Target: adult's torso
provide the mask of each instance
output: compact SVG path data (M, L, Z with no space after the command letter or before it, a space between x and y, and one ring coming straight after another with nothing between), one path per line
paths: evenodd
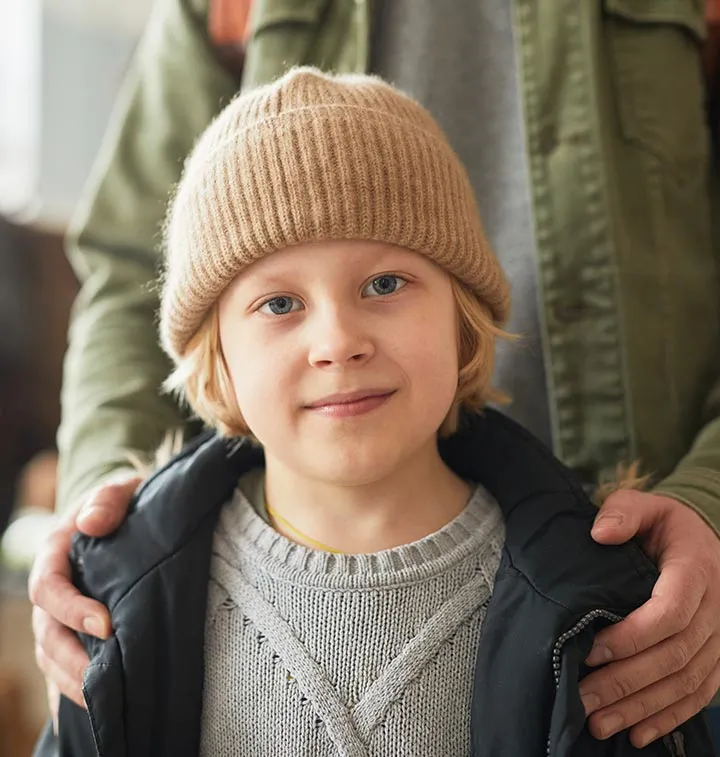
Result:
M720 305L717 264L710 240L710 202L707 187L708 146L700 56L703 27L702 2L675 0L649 5L639 0L596 0L582 4L567 0L539 5L529 0L515 0L512 9L533 214L534 246L515 228L506 254L517 252L524 266L534 252L537 261L540 323L554 451L589 481L621 461L641 457L648 469L668 474L687 450L704 422L720 413L720 399L710 394L720 351ZM341 71L369 70L373 61L369 34L372 17L366 0L351 3L340 0L265 0L255 15L246 60L244 86L272 79L293 63L308 63ZM445 54L465 73L474 67L455 42L427 33L425 54L439 66ZM480 186L480 204L497 245L506 221L493 210ZM435 110L459 88L451 79L429 104ZM455 147L468 161L468 133L459 119ZM521 187L520 158L504 166L505 176ZM378 58L381 42L377 40L373 51L380 66L390 73L391 57ZM501 76L506 76L514 54L507 44ZM484 2L462 11L473 15L478 26ZM423 53L420 47L404 51L420 64ZM512 130L511 96L506 93L507 123ZM415 95L427 98L413 72ZM521 196L509 191L510 202L522 204Z
M511 285L512 310L507 329L522 336L521 344L498 342L494 384L513 399L505 411L550 446L552 440L540 330L538 280L519 72L512 20L512 5L504 0L463 0L453 5L453 12L433 0L376 0L373 6L370 70L412 95L435 116L465 166L474 189L486 231Z

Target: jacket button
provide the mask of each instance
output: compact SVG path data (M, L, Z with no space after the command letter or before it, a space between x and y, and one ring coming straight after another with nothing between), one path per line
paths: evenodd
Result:
M550 123L544 125L541 129L538 136L539 150L541 154L546 157L553 153L557 149L558 145L557 130L555 124Z

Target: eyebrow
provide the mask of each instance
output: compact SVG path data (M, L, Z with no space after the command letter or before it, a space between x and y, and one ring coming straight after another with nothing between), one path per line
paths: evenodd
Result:
M269 288L286 289L290 282L291 276L282 277L272 276L258 275L257 278L247 281L248 284L252 283L253 287Z

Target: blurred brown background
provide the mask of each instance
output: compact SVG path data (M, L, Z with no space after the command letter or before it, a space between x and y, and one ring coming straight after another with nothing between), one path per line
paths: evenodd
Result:
M38 731L47 718L44 683L35 667L29 603L26 594L28 564L38 530L26 514L36 508L52 521L55 435L59 419L59 394L69 312L78 285L63 251L63 236L87 180L127 67L154 0L21 0L0 0L0 299L0 461L0 538L9 519L14 523L0 543L0 757L29 757ZM31 528L18 529L24 518Z
M77 289L76 281L64 254L60 234L44 232L30 226L20 226L0 217L0 353L0 417L4 433L0 437L0 509L7 515L13 499L15 479L21 468L35 453L54 446L56 429L59 419L59 398L62 358L65 347L70 305Z
M59 416L59 395L62 358L71 303L77 288L76 280L63 253L61 235L0 219L0 421L3 432L0 436L0 531L19 498L18 476L25 465L38 453L53 449ZM0 757L23 757L29 754L38 730L46 716L43 681L34 664L33 640L30 631L30 606L24 594L25 573L13 576L7 568L0 569ZM49 505L48 501L25 504Z

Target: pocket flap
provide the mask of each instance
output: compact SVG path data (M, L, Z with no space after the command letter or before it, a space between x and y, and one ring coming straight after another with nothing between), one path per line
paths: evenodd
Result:
M704 11L704 0L604 0L605 9L607 13L619 16L631 22L653 24L671 24L683 26L701 41L707 37L707 26Z
M257 32L279 24L314 24L319 20L327 4L327 0L255 0L252 7L250 23L252 32Z

